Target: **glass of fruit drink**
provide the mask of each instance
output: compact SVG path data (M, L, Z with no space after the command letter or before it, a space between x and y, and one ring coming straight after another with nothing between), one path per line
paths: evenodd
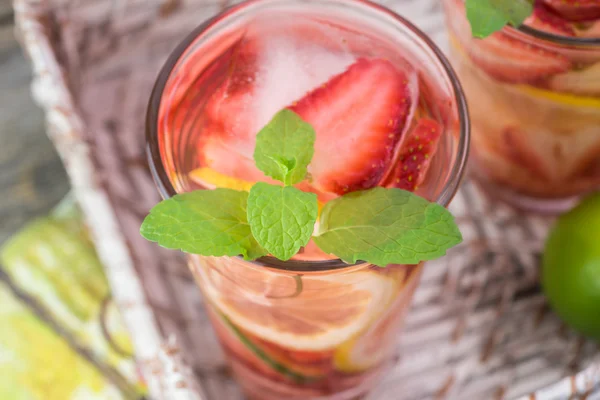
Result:
M452 53L452 60L465 90L470 109L473 129L472 173L487 191L521 208L544 212L557 212L570 207L573 201L583 194L600 188L600 0L535 0L533 11L519 28L508 26L484 39L473 38L466 16L464 0L444 0Z
M431 41L404 19L377 5L359 0L316 0L312 1L258 0L235 6L192 32L170 56L157 81L150 101L147 122L149 160L158 187L164 199L222 189L251 192L262 182L272 184L276 181L259 169L257 134L281 110L291 111L315 128L314 154L305 174L292 186L318 199L321 226L329 204L349 194L396 188L446 207L459 186L468 151L468 116L461 89L447 61ZM351 399L366 393L395 358L396 336L421 274L422 263L392 263L384 268L352 259L348 264L310 240L285 261L268 254L251 261L244 258L190 255L189 264L206 301L213 325L234 373L250 399ZM380 204L375 200L365 208L347 207L347 218L359 218ZM298 146L282 135L277 147ZM220 246L213 236L204 238L203 245ZM293 171L298 159L278 163ZM185 248L173 241L171 248Z

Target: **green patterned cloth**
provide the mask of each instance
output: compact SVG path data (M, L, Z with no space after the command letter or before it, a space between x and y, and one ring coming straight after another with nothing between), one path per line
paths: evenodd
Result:
M115 305L111 302L107 281L79 213L71 200L67 198L50 216L33 221L4 244L0 250L0 400L54 400L143 399L145 390L133 359L131 344Z

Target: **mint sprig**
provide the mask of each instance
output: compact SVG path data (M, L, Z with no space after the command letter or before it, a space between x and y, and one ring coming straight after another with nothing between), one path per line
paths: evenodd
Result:
M140 232L144 237L165 247L208 256L230 256L241 255L248 260L270 254L284 261L289 259L311 240L318 214L317 196L313 193L304 192L292 186L306 179L308 166L314 154L315 133L313 128L292 111L283 109L258 133L254 155L257 167L284 185L277 185L260 182L254 184L249 193L222 188L179 194L156 205L143 222ZM360 260L381 266L389 264L414 264L442 256L447 250L461 241L462 237L452 216L445 208L404 190L380 187L346 194L327 203L323 209L317 234L313 237L314 243L325 252L337 256L350 264Z
M227 189L217 190L203 190L180 194L161 202L153 208L142 224L140 231L141 235L151 241L157 242L163 247L181 250L188 253L210 256L234 256L241 255L246 259L254 259L266 255L267 251L260 246L252 234L247 218L246 206L249 193Z
M470 23L473 37L484 38L500 30L508 24L517 27L521 25L533 12L533 0L465 0L466 16Z
M289 185L299 183L305 179L308 166L312 159L314 152L315 132L312 126L291 110L284 109L276 114L272 120L257 135L254 157L257 167L267 175L285 184L285 187L259 182L251 188L247 206L247 213L252 232L258 243L274 256L284 261L290 259L299 249L307 244L311 236L318 212L317 198L315 194L303 192Z
M335 254L346 262L353 263L359 260L367 260L371 263L380 266L391 264L414 264L443 256L447 249L461 242L462 237L450 212L443 207L406 191L394 188L387 189L379 187L368 190L350 193L327 203L322 211L319 230L314 240L318 247L328 253Z
M297 253L299 249L307 244L311 237L318 213L317 198L316 194L303 192L291 186L282 187L259 182L251 188L248 200L248 218L252 232L258 242L274 256L281 260L287 260Z
M267 175L287 185L297 184L306 178L307 168L314 154L315 132L311 125L307 123L291 110L285 109L275 115L271 122L267 125L257 134L254 155L254 159L258 168Z

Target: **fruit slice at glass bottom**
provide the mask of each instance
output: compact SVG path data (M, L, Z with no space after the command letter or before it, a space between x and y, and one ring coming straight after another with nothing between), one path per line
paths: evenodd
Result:
M245 332L234 324L226 315L211 307L210 314L215 331L226 351L238 361L255 370L273 379L291 382L298 385L310 384L322 378L327 371L327 365L316 363L315 364L295 362L280 349L270 347L260 340ZM332 354L326 353L322 355L325 360Z
M422 268L422 264L417 266L407 266L405 278L402 286L401 293L387 311L365 330L336 348L333 359L336 370L348 373L360 373L383 363L389 358L394 351L400 329L414 292L417 286Z
M344 399L348 391L362 393L370 387L373 379L379 375L380 369L376 368L358 373L348 374L335 370L333 363L333 351L309 352L290 351L261 340L242 330L212 306L209 306L209 313L218 338L228 356L228 361L238 381L250 399L268 400L285 398L296 399L321 398L325 395L344 393Z
M236 259L220 259L209 257L197 257L201 264L193 268L203 292L210 302L237 326L256 337L292 351L314 352L331 350L363 330L379 315L385 311L399 292L405 275L404 267L384 269L380 272L373 270L363 270L346 273L304 276L299 279L297 275L279 273L249 265Z
M210 305L210 313L216 333L230 358L230 363L245 385L271 388L279 395L286 393L296 396L315 396L363 386L370 376L378 375L380 368L394 346L398 327L418 279L418 266L392 266L385 269L373 268L348 273L303 277L280 274L267 270L250 267L238 260L204 258L193 260L191 266ZM376 348L379 344L383 346L373 358L361 359L360 352L369 349ZM295 317L293 327L285 317L291 315Z

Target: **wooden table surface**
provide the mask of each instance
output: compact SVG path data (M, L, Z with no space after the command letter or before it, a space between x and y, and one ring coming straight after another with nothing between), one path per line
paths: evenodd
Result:
M30 94L29 86L31 77L30 67L14 37L13 15L10 0L0 0L0 189L0 245L30 219L46 214L69 190L68 180L59 158L51 143L45 134L43 113L34 103Z

